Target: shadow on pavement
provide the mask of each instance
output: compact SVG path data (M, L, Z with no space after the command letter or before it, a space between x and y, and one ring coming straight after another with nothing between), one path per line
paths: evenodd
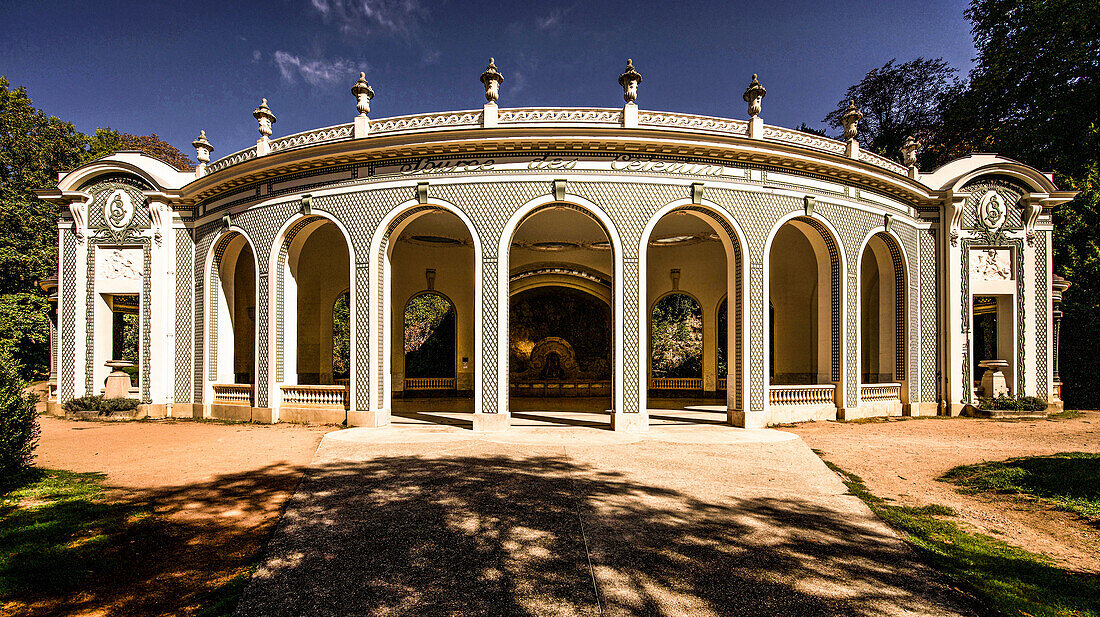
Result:
M778 496L708 503L676 491L636 482L621 474L599 470L558 457L453 457L389 456L363 462L322 464L311 468L283 518L262 565L242 599L237 615L328 615L361 614L397 616L490 615L806 615L969 614L958 596L926 571L915 572L912 552L875 526L805 500Z

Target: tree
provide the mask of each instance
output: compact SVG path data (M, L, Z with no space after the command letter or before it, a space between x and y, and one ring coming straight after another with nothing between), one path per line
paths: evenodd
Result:
M941 110L949 95L959 86L956 76L957 71L941 58L927 59L920 57L898 65L894 58L882 66L869 71L861 81L849 88L837 107L824 118L824 122L836 128L842 127L841 119L849 105L849 101L854 101L863 115L858 125L860 142L864 148L886 157L900 160L899 149L910 134L926 144L935 137L942 125Z

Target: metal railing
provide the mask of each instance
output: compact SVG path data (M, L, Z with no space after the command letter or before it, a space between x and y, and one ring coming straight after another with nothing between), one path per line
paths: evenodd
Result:
M213 388L214 394L213 403L218 404L244 405L251 406L252 404L253 384L213 384Z
M862 384L860 390L861 401L886 401L895 400L900 401L901 383L880 383L878 384Z
M456 378L404 378L404 390L452 390L456 389Z
M319 407L346 408L349 400L347 387L340 385L286 385L281 387L282 395L282 401L284 405Z
M796 405L815 405L834 404L834 396L836 387L833 383L823 385L796 385L770 386L769 401L771 405L787 406Z
M650 385L651 389L664 390L701 390L703 387L703 381L701 377L699 378L651 378Z

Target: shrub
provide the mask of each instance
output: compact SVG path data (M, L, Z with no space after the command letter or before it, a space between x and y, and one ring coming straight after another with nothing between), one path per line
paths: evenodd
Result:
M67 412L99 412L102 396L85 396L83 397L75 398L63 403L62 407Z
M979 409L988 410L1019 411L1043 411L1048 407L1047 402L1037 397L1031 396L1020 397L1018 398L1002 394L996 398L986 397L979 398Z
M6 352L0 352L0 483L9 480L28 467L32 463L40 432L35 407L38 397L24 391L25 384L19 374L19 367Z
M77 412L95 412L101 415L134 410L141 404L140 400L129 398L106 399L101 396L85 396L73 399L63 404L65 411L70 413Z
M139 399L125 398L116 398L114 399L103 399L100 404L99 409L100 413L104 414L108 414L116 412L131 411L137 408L141 403Z

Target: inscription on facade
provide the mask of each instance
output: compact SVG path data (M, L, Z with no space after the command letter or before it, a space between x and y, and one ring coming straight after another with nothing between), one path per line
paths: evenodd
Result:
M734 176L739 177L744 175L743 170L711 164L680 161L665 161L625 154L610 158L579 158L543 156L533 158L519 157L422 159L397 165L383 165L375 168L374 176L396 176L407 177L425 175L517 171L556 171L567 170L648 174L649 173L712 177Z

